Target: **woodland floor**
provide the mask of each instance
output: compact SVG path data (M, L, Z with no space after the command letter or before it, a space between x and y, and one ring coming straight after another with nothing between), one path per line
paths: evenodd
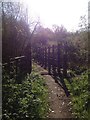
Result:
M72 108L71 104L70 97L68 97L66 96L64 91L61 86L57 83L56 83L54 79L49 75L48 74L47 70L44 69L38 65L36 65L37 69L44 78L45 78L46 84L48 88L49 95L48 99L49 103L49 112L47 116L47 118L73 118Z

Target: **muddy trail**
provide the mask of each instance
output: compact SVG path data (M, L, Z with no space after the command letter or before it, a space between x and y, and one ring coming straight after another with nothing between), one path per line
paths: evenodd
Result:
M70 98L71 97L67 97L64 91L61 86L57 83L56 83L54 79L49 75L48 74L47 70L44 69L38 65L36 65L37 68L39 72L45 79L46 84L48 88L49 96L48 100L49 102L49 112L47 116L47 118L74 118L73 116L71 103Z

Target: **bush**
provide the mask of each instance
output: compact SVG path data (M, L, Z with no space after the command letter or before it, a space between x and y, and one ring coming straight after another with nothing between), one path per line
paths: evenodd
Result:
M36 119L40 118L45 117L46 114L48 109L46 108L48 108L47 95L47 89L44 84L45 81L44 80L39 74L32 72L31 75L28 74L25 79L26 80L23 80L22 84L16 84L15 80L14 78L10 79L8 75L9 74L3 73L3 91L2 89L3 95L3 120L16 120L21 119L25 120L27 118L32 119Z
M74 114L75 114L77 118L88 118L89 116L88 112L89 98L90 100L88 89L89 85L88 80L88 72L85 72L83 73L79 76L72 78L72 81L74 81L70 84L65 80L67 86L70 92L72 101L73 108Z

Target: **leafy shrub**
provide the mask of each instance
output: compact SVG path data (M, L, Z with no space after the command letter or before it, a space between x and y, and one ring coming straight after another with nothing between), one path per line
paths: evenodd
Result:
M3 95L3 120L16 120L21 119L25 120L27 118L32 119L36 119L40 118L45 117L46 114L48 109L46 108L48 108L47 95L47 89L44 84L45 81L44 80L39 74L32 72L29 76L29 73L26 77L25 80L23 80L22 84L16 84L15 80L14 78L10 79L8 75L8 73L7 75L5 71L3 74L3 91L2 89Z
M74 114L75 114L77 118L88 118L89 117L88 110L89 98L90 100L88 89L89 85L88 80L88 72L85 72L83 73L79 76L72 78L72 81L74 81L70 84L65 80L67 86L69 90L71 95L72 103Z

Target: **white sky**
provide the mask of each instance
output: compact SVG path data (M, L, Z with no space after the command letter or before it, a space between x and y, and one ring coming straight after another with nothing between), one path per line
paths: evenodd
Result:
M66 30L68 30L72 31L77 29L78 27L78 25L80 21L80 16L85 15L89 14L88 13L88 0L21 0L23 1L27 4L28 8L29 14L33 19L37 19L38 17L40 18L40 22L45 26L43 27L49 27L51 28L53 24L56 24L60 26L61 24L68 29Z

